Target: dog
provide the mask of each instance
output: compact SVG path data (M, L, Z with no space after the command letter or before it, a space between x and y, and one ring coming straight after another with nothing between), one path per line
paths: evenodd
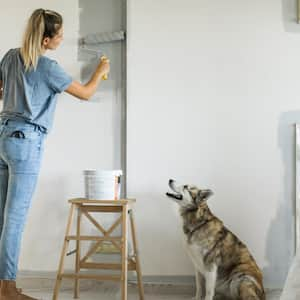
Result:
M220 299L241 300L265 300L265 295L262 274L254 259L244 243L239 240L240 239L224 226L222 221L212 214L207 204L208 198L213 194L211 190L207 189L200 189L193 185L184 185L178 186L175 180L170 179L168 184L173 193L168 192L165 194L180 205L180 213L183 220L183 229L188 253L195 267L196 281L196 300L213 300L217 294Z

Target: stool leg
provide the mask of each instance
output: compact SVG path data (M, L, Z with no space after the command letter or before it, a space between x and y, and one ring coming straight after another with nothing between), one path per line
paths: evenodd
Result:
M128 238L127 240L128 232L127 227L128 219L127 215L128 210L127 205L123 205L122 212L122 240L123 238L122 245L122 260L121 289L121 299L123 300L127 300L127 281L128 261Z
M78 240L77 238L76 243L76 253L75 270L75 274L76 272L77 276L80 270L80 257L81 253L80 248L80 239L79 241L80 235L81 217L81 207L79 204L78 208L77 217L77 232L76 232ZM79 283L80 285L78 277L75 278L74 293L74 297L75 299L79 298L79 287L80 289Z
M130 210L130 221L132 237L134 254L135 254L136 269L138 282L139 290L140 300L144 300L144 291L142 279L141 269L139 255L137 241L136 235L136 231L134 219L133 212L134 211Z
M69 240L66 239L66 236L69 235L74 209L75 204L72 204L70 210L67 225L64 241L60 259L60 261L57 275L56 280L53 297L52 299L55 300L57 299L58 294L62 279L61 275L62 273L64 261L65 256L68 248Z

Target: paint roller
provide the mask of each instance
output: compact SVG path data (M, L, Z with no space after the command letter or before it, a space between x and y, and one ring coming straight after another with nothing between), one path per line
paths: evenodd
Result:
M79 40L79 44L81 48L82 49L95 52L99 55L100 51L98 50L89 48L88 45L93 46L104 43L108 43L121 41L125 40L125 32L123 31L118 31L114 32L107 32L91 34ZM101 53L100 58L102 60L107 60L107 57ZM103 80L107 80L108 77L106 73L102 78Z

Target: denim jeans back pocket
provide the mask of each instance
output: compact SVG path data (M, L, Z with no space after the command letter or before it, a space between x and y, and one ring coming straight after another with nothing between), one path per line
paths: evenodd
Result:
M32 128L23 128L19 126L17 127L6 127L1 135L2 148L4 152L3 154L7 160L17 161L34 160L39 158L40 154L42 139L42 134L40 131L36 131Z

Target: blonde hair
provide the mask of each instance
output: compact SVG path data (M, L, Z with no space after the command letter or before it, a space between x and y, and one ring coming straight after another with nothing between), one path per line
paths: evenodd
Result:
M36 9L32 14L28 21L26 29L24 34L22 46L20 50L24 63L25 68L26 72L32 68L36 69L38 62L39 57L43 51L42 45L43 39L47 37L51 38L54 37L62 26L63 21L62 16L58 13L54 11L41 9Z

